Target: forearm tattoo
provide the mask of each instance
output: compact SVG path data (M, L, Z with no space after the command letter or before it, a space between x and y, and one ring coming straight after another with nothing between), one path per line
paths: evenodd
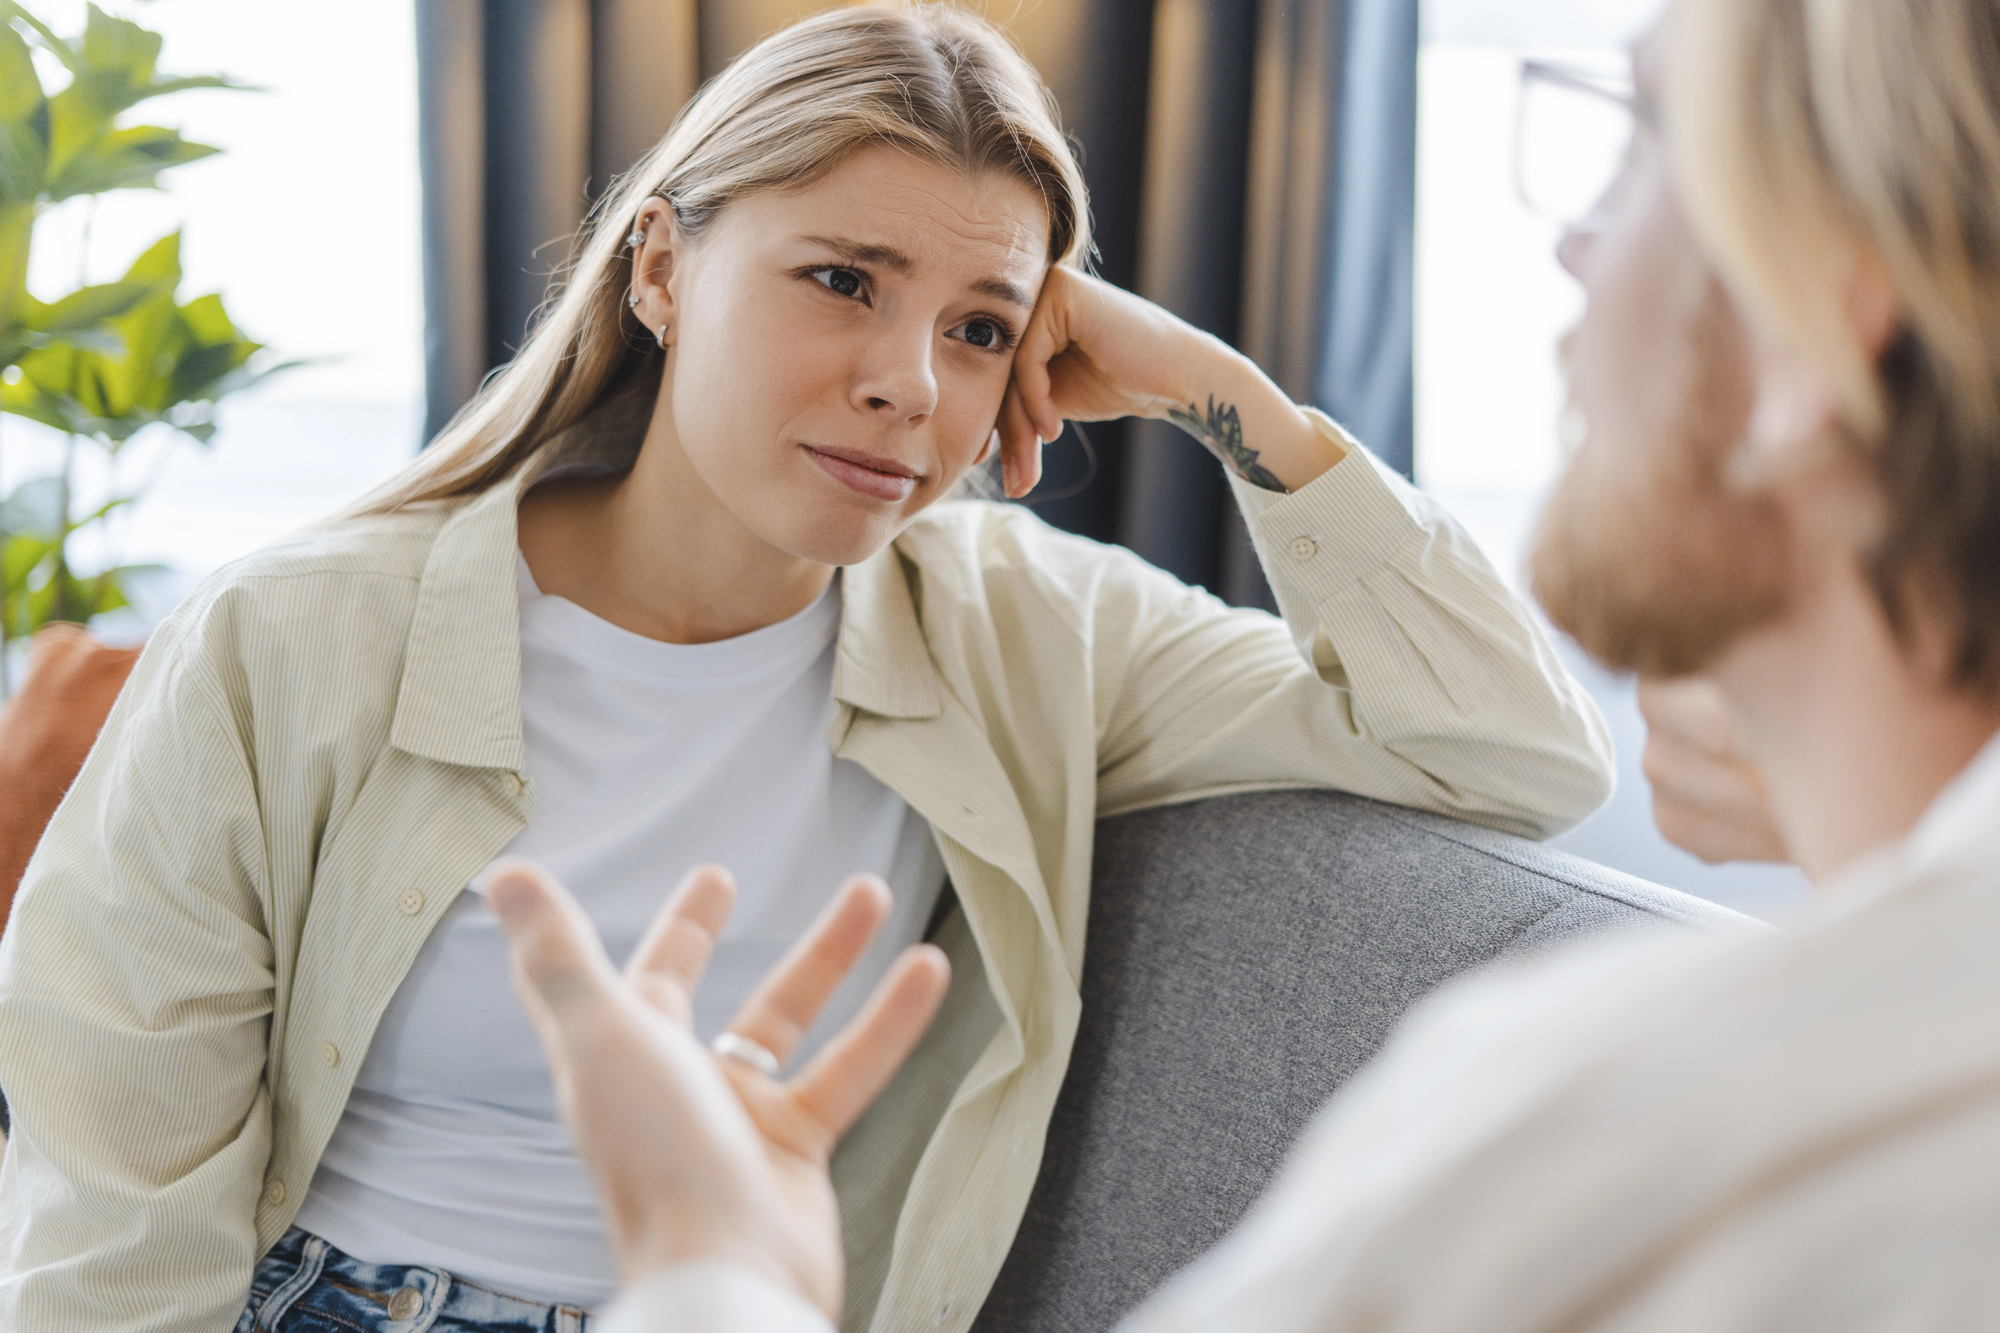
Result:
M1201 442L1245 480L1261 488L1283 494L1289 490L1276 476L1258 463L1259 451L1246 447L1238 409L1232 404L1217 404L1212 395L1208 399L1205 415L1198 415L1194 403L1184 409L1170 408L1167 415L1171 421Z

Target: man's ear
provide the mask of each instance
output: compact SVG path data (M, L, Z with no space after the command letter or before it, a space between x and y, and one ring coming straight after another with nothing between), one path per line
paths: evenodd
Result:
M1817 371L1790 350L1765 348L1756 353L1753 406L1745 438L1730 459L1729 480L1745 490L1759 489L1810 470L1825 457L1826 446L1839 427L1836 402Z
M1730 461L1730 480L1748 490L1801 476L1829 459L1843 430L1839 397L1822 370L1791 349L1765 344L1755 352L1755 398L1746 438ZM1853 343L1868 364L1877 363L1895 335L1902 313L1886 267L1870 254L1856 254L1850 272L1844 311Z

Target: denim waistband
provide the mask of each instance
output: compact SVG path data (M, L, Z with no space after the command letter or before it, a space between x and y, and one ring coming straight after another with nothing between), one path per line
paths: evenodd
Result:
M544 1304L511 1296L454 1277L444 1270L423 1266L368 1263L348 1255L300 1227L292 1227L255 1267L249 1299L235 1333L364 1333L588 1333L588 1313L576 1306Z

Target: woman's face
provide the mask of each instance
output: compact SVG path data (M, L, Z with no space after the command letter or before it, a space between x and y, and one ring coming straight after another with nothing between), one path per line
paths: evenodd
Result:
M649 450L668 425L695 478L754 535L793 556L835 566L859 562L883 548L924 508L946 494L985 453L1008 384L1014 349L1047 272L1048 213L1026 183L994 173L969 176L884 146L858 151L817 185L793 192L758 192L725 207L696 242L668 241L670 215L656 199L645 214L649 240L637 282L638 313L656 332L664 321L670 351Z

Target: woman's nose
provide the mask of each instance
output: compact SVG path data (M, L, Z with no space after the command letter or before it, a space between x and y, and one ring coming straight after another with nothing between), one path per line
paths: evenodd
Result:
M859 405L871 413L886 414L916 425L936 410L938 391L932 356L933 330L928 328L887 329L871 343L853 387Z

